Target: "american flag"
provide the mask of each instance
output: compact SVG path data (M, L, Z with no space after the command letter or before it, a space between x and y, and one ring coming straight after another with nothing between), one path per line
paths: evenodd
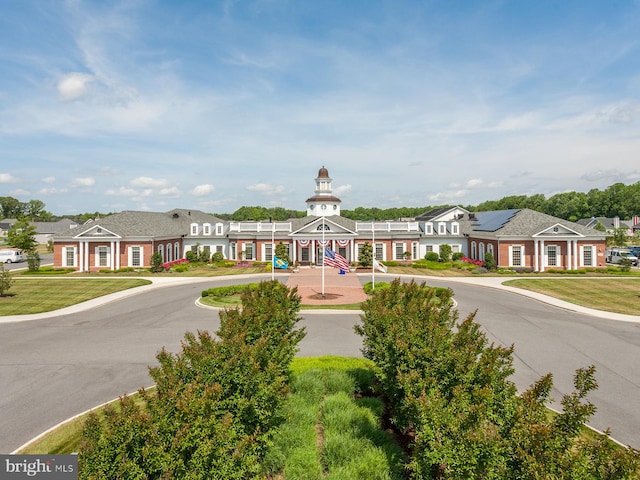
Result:
M338 268L345 271L349 271L349 262L344 257L332 250L327 247L324 253L324 265L333 267Z

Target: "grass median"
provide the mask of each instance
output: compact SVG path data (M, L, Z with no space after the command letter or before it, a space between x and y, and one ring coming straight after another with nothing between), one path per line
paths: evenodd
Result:
M4 297L0 297L0 316L35 314L57 310L102 296L136 287L151 284L149 280L139 279L105 278L98 279L80 278L56 278L28 277L15 277L13 285Z
M530 278L505 281L504 285L515 287L547 295L574 304L594 309L611 312L632 315L638 315L640 311L640 278L604 278L546 278L534 279Z

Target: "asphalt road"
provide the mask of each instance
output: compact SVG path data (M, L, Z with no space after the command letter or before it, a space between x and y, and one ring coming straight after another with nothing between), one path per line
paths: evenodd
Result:
M147 367L156 363L155 356L162 347L177 352L185 332L201 329L216 330L219 320L216 311L197 307L195 301L206 284L194 284L152 290L84 312L25 322L0 324L0 453L9 453L45 430L70 417L120 395L151 384ZM589 398L599 407L591 425L599 429L611 427L615 439L640 448L640 325L597 318L560 309L523 296L490 288L428 280L431 285L453 286L461 318L478 308L476 319L486 330L491 340L508 345L515 344L515 382L522 390L549 371L554 374L556 400L572 390L572 375L577 368L595 364L600 389ZM308 334L300 346L300 356L329 355L360 356L361 339L353 333L353 325L359 321L358 313L312 313L301 311ZM216 285L238 283L235 278L206 279Z

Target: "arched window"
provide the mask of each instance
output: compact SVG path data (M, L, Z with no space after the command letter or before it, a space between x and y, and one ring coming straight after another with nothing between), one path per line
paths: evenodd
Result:
M170 262L172 261L172 247L170 243L169 242L166 246L166 249L167 261Z
M164 245L160 244L159 246L158 244L158 253L160 254L163 263L165 262L164 249Z
M485 253L485 244L482 242L480 242L479 247L479 258L477 258L481 261L484 261Z
M477 245L475 241L472 241L471 244L471 258L475 260L477 260Z

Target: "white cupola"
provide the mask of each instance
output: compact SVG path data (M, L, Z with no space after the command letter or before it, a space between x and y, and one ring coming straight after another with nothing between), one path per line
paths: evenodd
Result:
M341 200L332 194L331 179L327 170L324 166L318 171L318 175L315 180L316 184L315 195L306 200L307 208L307 216L325 216L340 215L340 208Z

